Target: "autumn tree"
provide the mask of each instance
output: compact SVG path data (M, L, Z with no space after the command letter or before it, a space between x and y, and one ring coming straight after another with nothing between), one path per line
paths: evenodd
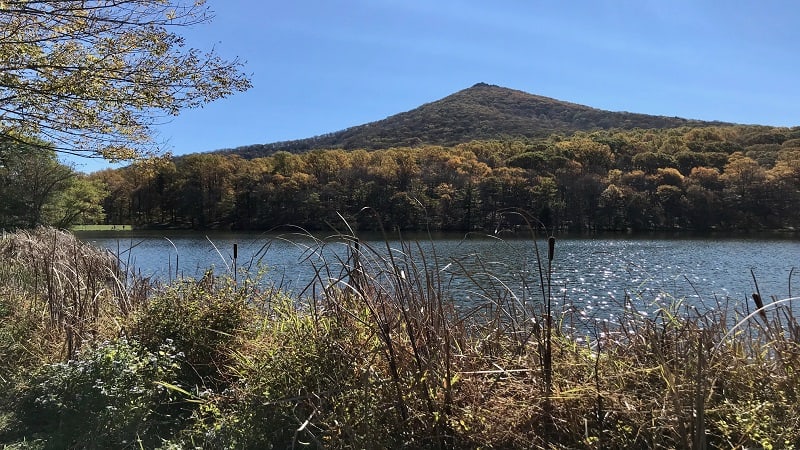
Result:
M725 183L725 196L734 214L734 220L740 227L745 228L757 227L763 225L764 218L770 215L769 204L764 182L767 177L766 171L754 160L738 152L729 156L729 161L719 179Z
M240 71L241 62L223 60L212 51L207 53L184 46L184 40L177 32L180 28L208 22L211 16L203 0L96 0L74 1L48 0L5 0L0 3L0 137L7 139L34 137L53 145L57 151L111 159L127 159L143 155L155 149L152 139L152 128L161 117L176 115L183 109L196 107L250 87L250 82Z
M547 155L539 151L535 151L533 152L526 152L515 156L508 159L506 163L509 167L517 167L533 171L542 171L546 166L548 159Z
M624 191L614 184L610 184L601 194L598 202L598 206L600 210L600 221L604 223L608 228L616 230L624 228L625 222L625 209L626 201Z
M660 168L677 167L677 163L674 156L666 153L657 152L643 152L635 155L632 159L633 168L641 170L649 174L655 173Z
M105 214L105 219L108 223L115 224L130 223L132 215L132 193L134 189L133 180L124 170L105 169L101 171L95 172L89 175L89 179L103 185L105 189L109 194L101 204Z
M729 157L729 162L725 167L724 171L720 178L727 184L733 194L739 199L750 197L751 199L754 192L766 178L766 173L756 161L739 153L735 153Z
M725 209L722 207L721 196L718 191L709 189L698 183L690 183L686 189L686 208L685 213L686 219L690 227L696 230L707 230L719 224L724 218Z
M185 157L179 161L178 172L182 174L182 181L178 188L181 193L181 201L178 206L184 217L194 226L198 226L202 228L214 226L215 227L229 223L234 204L235 194L233 190L234 168L238 157L226 157L216 154L193 154Z
M560 142L558 147L582 166L584 173L588 173L605 174L612 165L614 160L610 147L606 144L600 143L590 139L580 137L569 140Z
M657 186L664 185L670 185L678 187L682 186L684 180L684 176L676 169L672 168L659 168L654 176Z
M707 165L707 159L703 153L688 151L680 151L675 156L675 161L681 173L686 175L690 174L693 168Z
M698 185L706 189L715 190L722 190L723 184L720 178L720 171L714 168L702 167L695 167L691 172L689 178L689 183Z
M784 132L788 139L781 144L760 144L770 165L766 167L743 151L730 153L706 151L707 143L721 148L734 148L747 127L719 128L711 131L708 143L700 132L687 139L691 129L600 132L536 141L476 141L451 147L435 146L402 147L383 150L315 150L304 153L276 152L270 156L253 160L208 155L178 158L172 163L154 165L151 158L115 177L111 171L98 174L113 194L104 202L111 221L154 225L264 229L290 224L316 230L344 220L358 230L383 229L481 230L514 229L526 225L520 216L503 212L510 210L519 211L550 230L595 230L612 229L651 230L670 228L710 230L798 227L800 186L800 129ZM668 144L676 154L658 151ZM118 220L128 212L130 220ZM677 145L685 141L688 149Z
M800 202L800 150L796 150L791 152L783 152L773 168L767 172L768 178L768 191L773 194L771 200L776 211L781 211L780 217L783 226L796 226L800 221L800 212L797 207Z
M663 223L669 227L680 225L680 220L683 215L686 205L686 199L682 191L679 187L672 185L659 185L656 190L655 198L663 210L664 218Z
M250 160L243 160L237 161L236 169L234 173L232 182L235 201L234 222L232 226L237 228L250 229L257 227L258 223L257 219L261 214L264 204L264 188L272 171L271 160L262 157Z
M538 177L535 185L530 188L530 193L532 197L532 204L531 211L543 226L549 229L553 229L559 227L565 206L559 192L559 187L554 177Z

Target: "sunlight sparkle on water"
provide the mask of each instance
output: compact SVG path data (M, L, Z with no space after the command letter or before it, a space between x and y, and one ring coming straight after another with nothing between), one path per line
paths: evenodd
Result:
M784 298L788 296L790 270L800 265L800 241L793 239L686 239L618 237L609 239L599 238L558 238L552 273L552 293L573 310L598 316L621 312L623 307L631 307L642 314L675 301L684 301L706 307L714 307L718 300L727 305L744 305L754 290L751 268L755 271L762 296ZM262 257L269 269L267 276L300 292L314 277L314 270L302 251L317 244L310 241L301 246L289 240L267 235L211 234L207 240L204 234L158 232L80 237L114 252L136 245L123 259L135 261L137 270L145 276L168 281L176 271L175 251L180 255L180 275L200 277L208 267L225 268L220 264L220 256L208 242L213 241L219 249L229 248L238 241L240 261L246 261L269 240L269 251ZM530 250L530 240L467 239L459 236L436 238L422 244L436 246L438 270L454 300L469 308L489 301L486 294L495 291L507 293L535 305L542 297L535 256ZM320 254L335 262L334 254L347 246L328 246L319 250ZM175 250L164 238L166 234L176 246ZM388 242L391 248L400 248L399 242ZM425 254L430 263L433 256Z

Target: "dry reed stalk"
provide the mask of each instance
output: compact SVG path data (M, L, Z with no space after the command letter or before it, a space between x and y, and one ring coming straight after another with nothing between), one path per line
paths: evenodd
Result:
M32 307L42 307L49 312L43 326L63 333L66 357L71 358L81 347L83 342L97 334L101 316L107 313L130 312L130 298L117 304L119 311L108 311L109 306L117 299L125 298L121 293L129 294L130 290L124 289L119 277L120 273L116 258L109 252L98 249L77 239L71 233L47 227L40 227L35 229L8 234L0 243L0 254L7 265L17 272L17 277L9 281L13 288L32 299Z

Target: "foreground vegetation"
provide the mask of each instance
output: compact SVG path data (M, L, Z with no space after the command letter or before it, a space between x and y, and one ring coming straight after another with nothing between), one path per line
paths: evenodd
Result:
M420 242L397 249L373 248L345 235L318 245L346 245L350 251L318 268L318 282L294 297L258 282L258 267L251 267L247 277L212 276L157 285L136 278L112 256L49 228L5 236L0 245L0 324L0 442L11 448L703 448L793 448L799 446L800 327L786 300L749 314L721 301L714 310L698 310L678 299L662 305L653 299L625 298L614 321L582 322L580 312L550 298L550 247L542 245L539 276L521 281L518 292L480 273L468 273L483 304L468 308L455 305L433 250Z

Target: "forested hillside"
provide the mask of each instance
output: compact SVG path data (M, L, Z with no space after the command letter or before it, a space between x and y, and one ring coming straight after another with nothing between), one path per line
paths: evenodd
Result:
M611 112L484 83L479 83L444 98L382 120L311 138L293 141L244 146L221 152L241 156L248 159L265 156L282 150L294 153L318 149L365 149L370 150L425 145L451 146L468 141L525 138L543 138L555 133L570 134L574 132L604 129L658 129L685 126L702 126L723 125L718 122L705 122L679 118L620 112Z
M686 127L657 130L613 130L575 133L567 137L557 134L542 138L473 141L451 146L417 146L374 150L315 150L298 154L280 151L268 157L249 159L224 154L195 154L172 161L160 161L96 173L91 178L105 182L111 193L104 205L108 223L133 223L139 226L202 228L265 229L288 224L314 229L328 228L330 223L341 223L338 213L358 229L420 229L461 230L513 228L522 224L520 216L505 213L512 209L519 210L551 229L589 230L724 229L776 229L800 226L800 129L747 126L720 126L716 127Z

